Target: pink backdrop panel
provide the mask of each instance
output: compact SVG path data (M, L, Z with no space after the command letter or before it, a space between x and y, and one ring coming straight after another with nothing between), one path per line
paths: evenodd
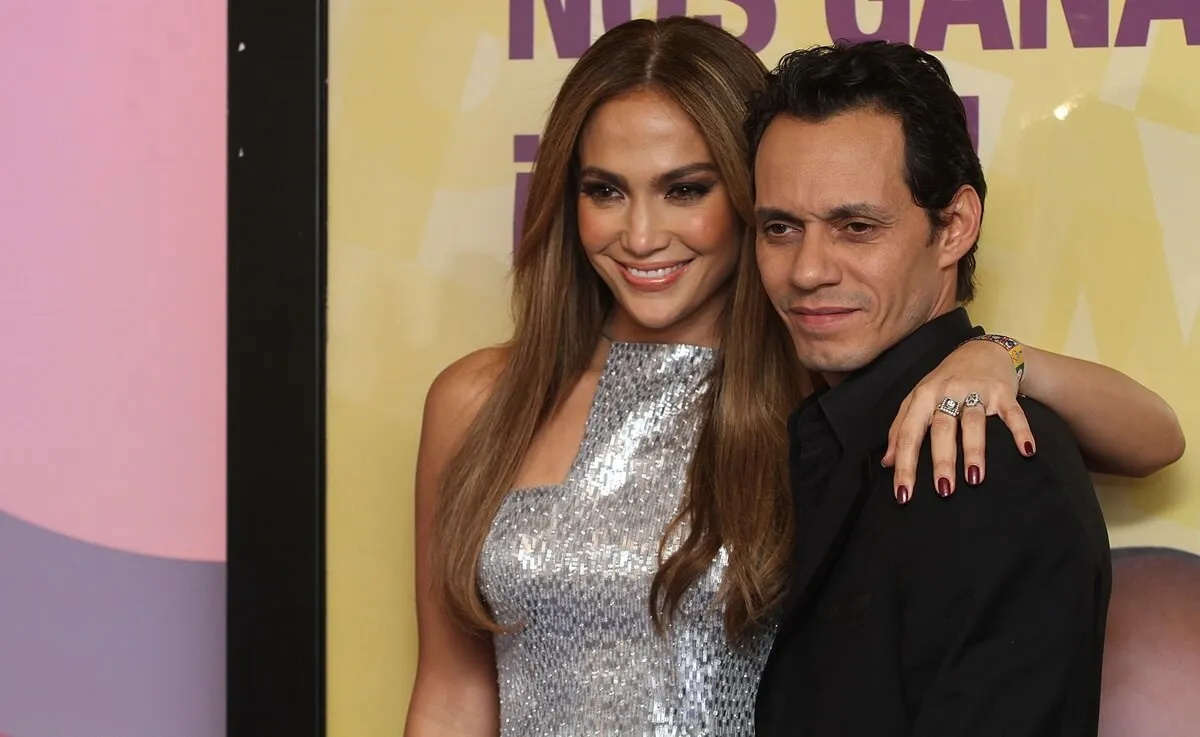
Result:
M139 0L7 0L0 25L0 281L0 408L0 511L77 539L131 552L204 561L224 560L225 286L225 3Z

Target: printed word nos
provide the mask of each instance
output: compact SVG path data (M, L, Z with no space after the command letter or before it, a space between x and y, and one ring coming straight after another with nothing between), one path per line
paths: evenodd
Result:
M534 59L534 35L536 6L541 5L546 17L558 59L578 59L590 45L592 37L592 10L595 3L600 3L605 31L632 19L632 0L509 0L509 59ZM776 0L728 0L730 5L739 8L746 18L745 31L738 37L756 52L763 50L774 36L776 25ZM689 15L687 0L656 0L656 18ZM696 17L722 27L723 17L714 15L697 15Z

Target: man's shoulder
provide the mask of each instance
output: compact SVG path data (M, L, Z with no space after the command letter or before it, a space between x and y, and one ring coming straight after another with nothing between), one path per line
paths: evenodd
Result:
M1011 462L1018 459L1027 463L1017 464L1017 470L1031 465L1026 461L1034 461L1039 471L1043 470L1052 474L1065 486L1083 485L1091 490L1091 478L1076 437L1064 419L1046 405L1026 396L1019 396L1018 402L1022 409L1034 438L1035 451L1032 457L1027 457L1018 451L1011 432L1005 423L997 416L989 417L987 423L987 450L986 461L991 467L993 450L1010 449L1015 451L1004 460Z
M1018 395L1017 400L1025 414L1032 429L1039 429L1065 437L1074 443L1074 434L1066 422L1053 410L1046 405L1026 395ZM999 416L989 416L989 421L999 421L1001 427L1005 427Z
M1064 420L1046 406L1024 396L1020 400L1035 441L1035 452L1029 457L1018 446L1010 430L1000 417L987 417L984 478L981 484L972 487L966 483L963 459L960 451L956 465L956 493L946 500L933 493L916 494L910 504L912 521L918 525L923 521L935 525L961 525L981 529L1021 527L1035 517L1060 520L1062 525L1086 531L1103 522L1091 479L1074 436ZM916 482L919 489L934 489L935 485L928 439L922 451Z
M998 483L1037 482L1050 483L1056 481L1062 485L1083 484L1090 486L1091 481L1076 437L1065 421L1049 407L1029 397L1019 396L1018 400L1034 439L1035 448L1032 455L1026 455L1015 439L1012 432L1003 419L996 415L991 415L986 418L985 451L986 477ZM958 457L961 463L961 449Z
M960 452L955 493L946 499L936 495L927 449L916 480L919 491L897 516L894 554L910 563L906 568L912 576L961 583L1019 568L1031 575L1061 575L1103 572L1107 567L1110 546L1103 513L1075 440L1063 420L1043 405L1030 401L1021 401L1038 446L1029 458L1018 449L1010 431L1000 418L988 417L984 478L977 487L965 484Z

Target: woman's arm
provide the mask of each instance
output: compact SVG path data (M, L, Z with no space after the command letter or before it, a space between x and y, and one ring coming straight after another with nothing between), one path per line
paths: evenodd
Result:
M998 415L1010 429L1017 447L1026 453L1036 452L1036 443L1017 400L1018 384L1012 359L1004 347L987 340L971 340L954 351L908 395L892 425L884 465L894 466L895 488L913 489L918 454L928 431L931 438L935 484L944 484L954 493L959 423L967 483L980 483L986 474L984 435L986 415ZM1073 430L1091 471L1136 477L1148 475L1178 460L1184 450L1183 431L1173 411L1158 395L1118 371L1086 361L1024 346L1025 373L1019 390L1056 411ZM978 393L981 403L975 407L963 406L959 419L934 410L946 396L962 403L969 393Z
M1157 394L1120 372L1098 364L1026 346L1024 354L1027 367L1022 392L1051 408L1064 419L1075 433L1090 471L1133 477L1147 476L1177 461L1185 450L1185 440L1181 426L1172 408Z
M498 685L491 639L486 635L466 632L449 618L431 584L429 552L440 479L445 467L487 395L486 368L494 362L494 352L486 351L469 355L446 369L432 384L426 400L417 465L415 502L416 588L419 651L417 672L406 722L405 737L496 737L499 733Z

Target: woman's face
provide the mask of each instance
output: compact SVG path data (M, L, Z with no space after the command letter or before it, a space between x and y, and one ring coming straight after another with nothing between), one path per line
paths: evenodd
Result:
M588 258L617 301L609 328L611 337L618 340L713 344L715 329L736 264L743 229L704 138L690 118L672 100L652 91L639 91L606 102L592 114L579 142L580 184L578 204L579 234Z

